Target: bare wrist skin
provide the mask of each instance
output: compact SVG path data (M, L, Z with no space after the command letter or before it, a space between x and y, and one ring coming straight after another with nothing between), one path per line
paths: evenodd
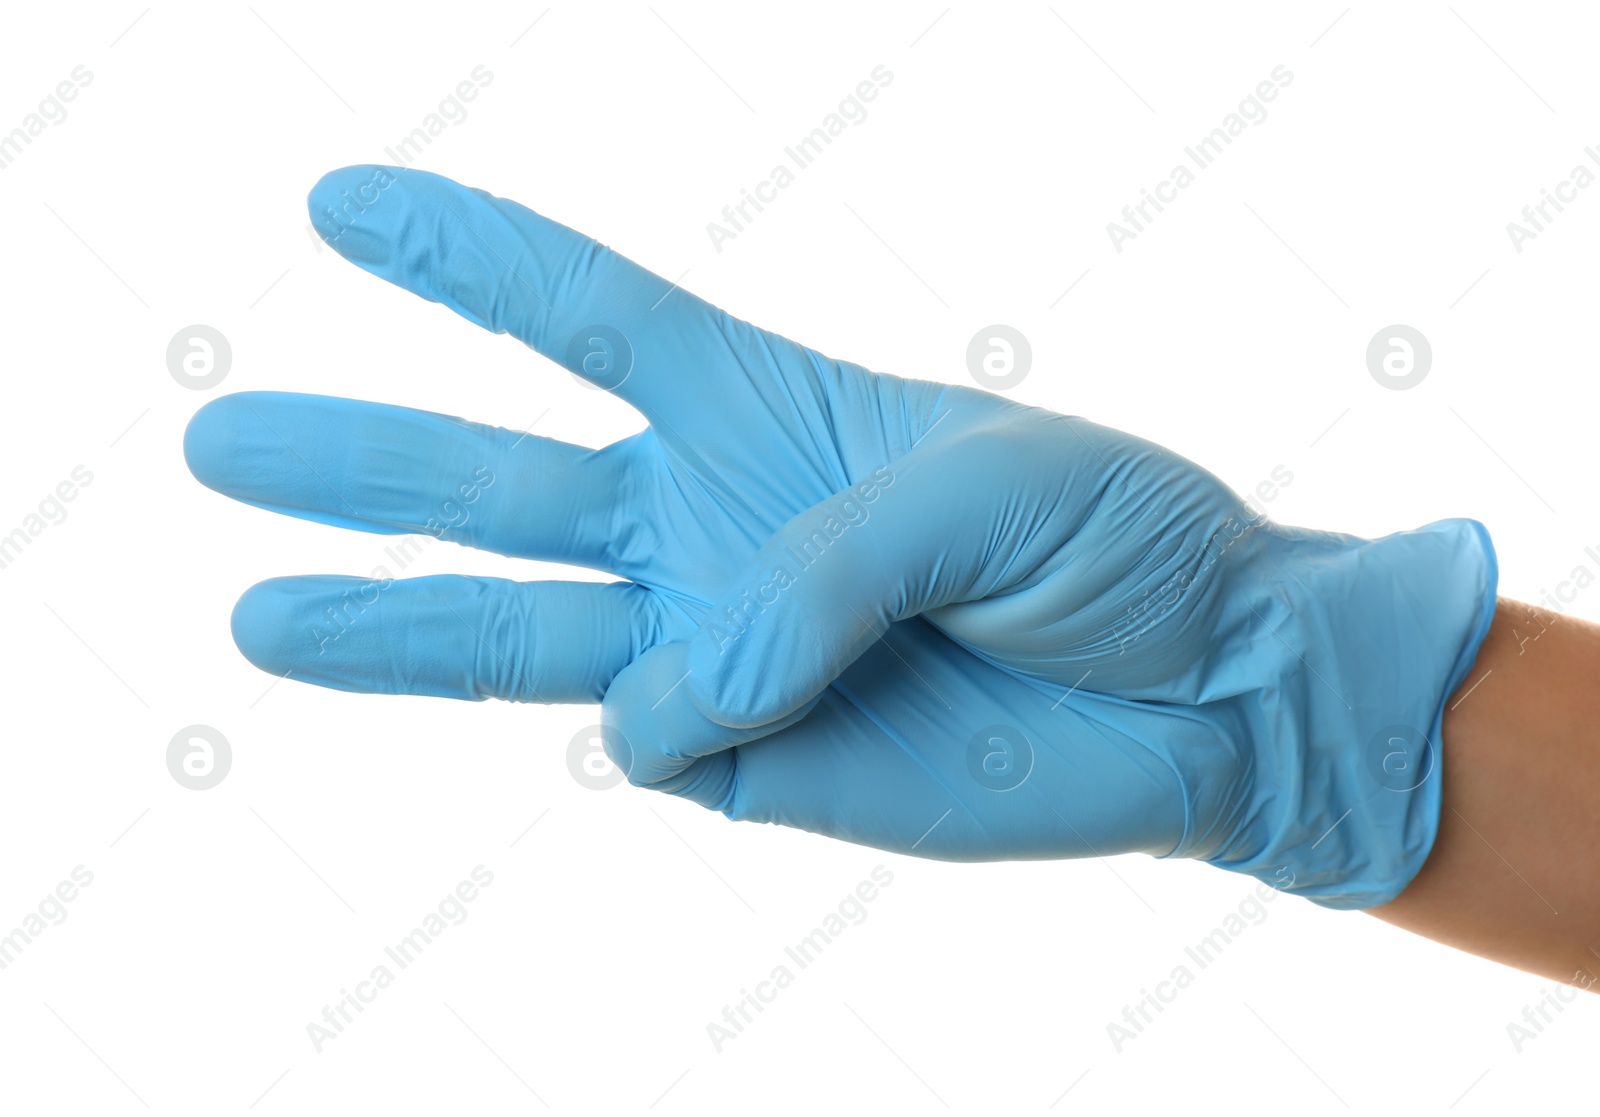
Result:
M1590 991L1600 984L1600 625L1500 597L1493 622L1468 678L1446 703L1441 744L1442 807L1437 841L1422 869L1396 900L1368 911L1382 920L1452 947Z

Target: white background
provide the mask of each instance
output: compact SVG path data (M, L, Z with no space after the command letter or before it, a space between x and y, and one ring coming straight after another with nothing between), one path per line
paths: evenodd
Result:
M82 464L94 480L0 577L7 724L0 798L0 933L16 925L79 864L94 880L0 976L0 1107L9 1112L311 1113L470 1110L862 1112L1217 1111L1507 1111L1588 1097L1600 1016L1586 995L1518 1053L1506 1029L1551 983L1433 945L1367 918L1282 897L1120 1054L1106 1028L1247 897L1252 881L1203 866L1146 860L966 866L921 862L721 816L625 786L594 792L568 774L567 743L598 711L345 695L259 674L232 647L227 615L241 590L269 575L370 572L392 540L301 523L228 502L187 475L180 436L193 410L226 391L284 388L388 401L524 428L596 446L640 428L639 417L542 360L313 248L303 196L325 170L383 156L480 63L494 80L415 164L526 202L746 318L884 372L963 383L968 339L993 322L1023 330L1035 361L1015 397L1140 433L1203 463L1245 493L1282 465L1294 479L1266 509L1280 521L1373 535L1462 514L1484 520L1498 543L1504 594L1536 600L1600 544L1592 497L1596 187L1517 253L1505 227L1600 142L1593 68L1594 14L1574 7L1263 5L744 5L334 5L11 5L0 28L0 133L14 127L78 64L94 74L69 109L0 173L5 389L0 535ZM1295 78L1248 132L1119 255L1104 228L1280 64ZM719 254L704 229L879 64L895 75L869 112ZM319 1055L305 1029L480 863L495 879L452 927ZM894 883L721 1054L705 1030L879 864ZM1430 338L1435 366L1418 388L1388 391L1367 374L1368 339L1397 322ZM169 338L195 322L223 330L235 361L217 390L180 387L164 364ZM212 791L185 790L166 771L168 739L198 722L227 736L234 767ZM434 544L408 571L599 578ZM1600 617L1600 591L1570 609Z

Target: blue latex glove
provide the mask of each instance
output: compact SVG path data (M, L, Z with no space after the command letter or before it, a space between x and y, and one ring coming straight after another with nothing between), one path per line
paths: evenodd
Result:
M545 702L604 702L607 750L633 783L688 797L733 819L776 822L890 850L964 861L1142 853L1209 860L1333 907L1372 907L1396 896L1430 852L1440 808L1439 737L1443 703L1469 670L1494 610L1495 564L1487 532L1472 520L1449 520L1374 541L1279 526L1256 516L1216 477L1139 438L970 389L870 373L735 319L597 243L516 204L427 173L356 166L327 175L310 193L311 218L328 243L359 267L525 344L628 401L650 421L645 432L599 450L398 407L316 396L242 392L201 408L184 439L189 467L205 485L263 508L342 527L389 534L428 532L472 547L609 571L622 583L519 583L473 577L281 578L252 587L234 609L233 632L243 654L265 671L346 690Z

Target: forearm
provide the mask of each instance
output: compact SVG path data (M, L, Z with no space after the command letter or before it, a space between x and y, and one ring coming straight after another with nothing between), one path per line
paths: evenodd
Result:
M1600 982L1600 626L1502 598L1471 673L1447 704L1443 723L1441 820L1436 843L1422 870L1397 899L1370 912L1387 922L1465 951L1592 991Z

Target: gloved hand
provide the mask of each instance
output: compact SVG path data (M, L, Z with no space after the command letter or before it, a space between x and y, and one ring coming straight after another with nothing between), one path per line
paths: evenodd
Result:
M467 546L610 571L621 583L521 583L472 577L277 578L247 590L232 615L242 653L264 671L347 690L546 702L603 702L607 750L633 783L688 797L733 819L782 823L897 852L968 861L1142 853L1204 859L1334 907L1371 907L1393 898L1423 864L1438 825L1441 709L1471 666L1495 605L1494 552L1481 524L1453 519L1374 541L1271 524L1199 466L1132 436L975 390L873 374L735 319L591 240L513 203L423 172L357 166L329 174L310 193L311 218L327 242L356 265L526 345L636 406L650 428L600 451L380 403L268 392L228 395L200 409L184 438L188 465L204 484L250 504L324 523L386 534L429 532Z

